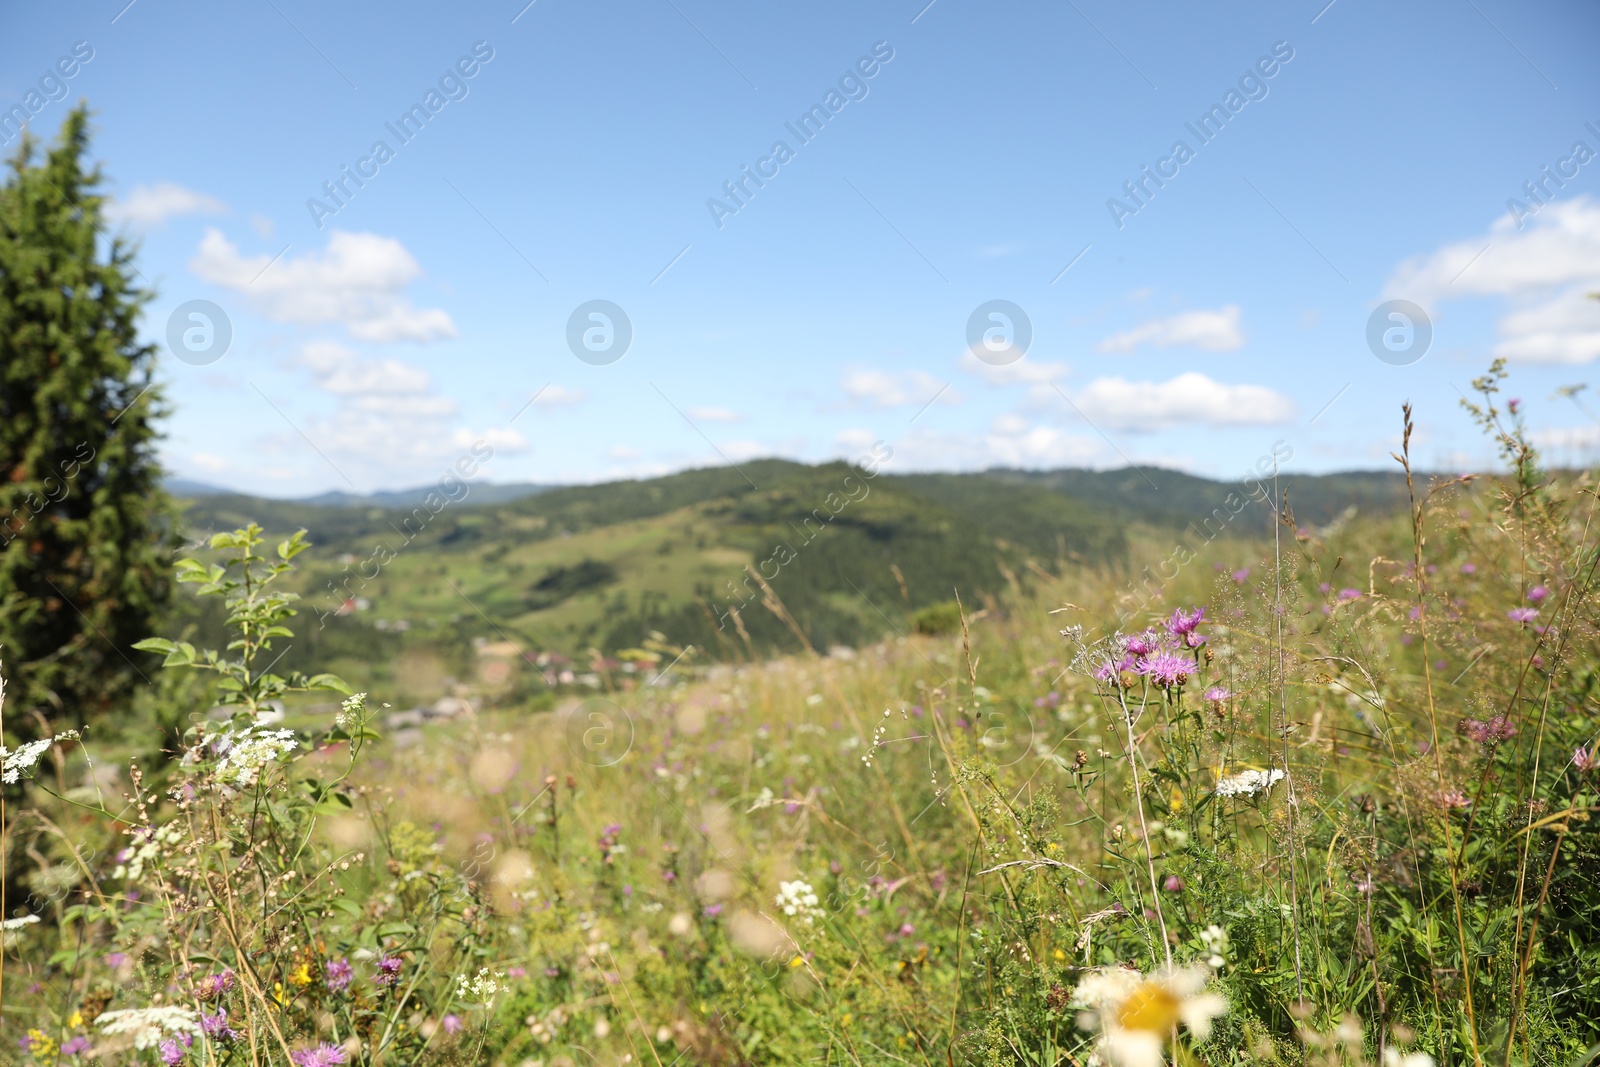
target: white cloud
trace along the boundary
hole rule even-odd
[[[421,267],[398,240],[367,233],[332,232],[325,250],[276,260],[268,254],[245,256],[215,228],[208,229],[190,266],[199,278],[242,293],[260,312],[275,321],[302,324],[341,323],[356,339],[379,342],[403,340],[426,341],[455,336],[456,328],[445,310],[415,308],[402,294],[407,286],[422,275]]]
[[[1241,311],[1237,305],[1228,305],[1218,309],[1189,311],[1165,318],[1151,319],[1129,330],[1112,335],[1101,342],[1097,348],[1103,352],[1121,353],[1132,352],[1142,345],[1149,344],[1159,347],[1195,346],[1212,351],[1229,351],[1242,347],[1246,340],[1241,325]]]
[[[517,451],[526,446],[521,435],[509,427],[472,428],[460,425],[460,407],[454,399],[437,392],[431,375],[421,366],[390,358],[369,358],[333,341],[317,340],[302,347],[297,363],[311,373],[316,388],[336,401],[332,414],[293,422],[339,472],[361,484],[412,485],[437,480],[459,457],[482,454],[484,446],[498,453]],[[286,453],[305,449],[298,433],[283,435],[279,442]]]
[[[633,460],[641,458],[643,454],[641,450],[630,446],[614,445],[605,453],[609,458],[621,460]]]
[[[155,228],[172,218],[194,214],[219,214],[227,212],[228,206],[218,199],[170,182],[160,182],[152,185],[135,187],[125,199],[114,201],[106,206],[105,213],[113,222],[125,222],[144,228]]]
[[[1070,394],[1072,403],[1097,426],[1139,432],[1189,425],[1205,425],[1215,427],[1272,424],[1289,421],[1295,414],[1294,404],[1286,397],[1266,387],[1246,384],[1226,385],[1197,372],[1187,372],[1164,382],[1129,381],[1119,377],[1103,377]]]
[[[1444,246],[1430,255],[1411,258],[1398,266],[1384,288],[1384,297],[1409,299],[1430,309],[1445,301],[1470,297],[1501,297],[1512,305],[1497,325],[1501,340],[1493,350],[1496,356],[1532,362],[1576,364],[1600,358],[1600,306],[1586,296],[1600,288],[1600,203],[1584,195],[1569,200],[1550,203],[1520,229],[1509,214],[1498,219],[1483,236]]]
[[[1531,431],[1530,436],[1534,444],[1544,449],[1558,449],[1587,450],[1600,448],[1600,425],[1591,424],[1586,426],[1554,428]]]
[[[734,423],[743,421],[745,416],[730,409],[718,407],[691,407],[686,410],[687,417],[697,422]]]
[[[188,458],[193,465],[208,473],[220,473],[229,470],[231,465],[227,460],[210,453],[198,452],[191,454]]]
[[[870,405],[879,408],[928,404],[936,398],[943,404],[954,404],[960,401],[960,396],[947,382],[921,371],[894,373],[870,369],[848,371],[840,385],[853,403]]]
[[[1003,415],[994,422],[988,432],[942,431],[920,426],[893,442],[893,457],[884,466],[898,469],[981,470],[999,466],[1039,469],[1044,468],[1116,465],[1120,460],[1108,452],[1098,437],[1072,434],[1055,427],[1034,424],[1015,415]],[[871,431],[855,428],[839,432],[834,441],[836,455],[851,460],[870,453],[878,438]]]
[[[1070,371],[1070,365],[1061,361],[1033,361],[1025,357],[1007,365],[995,365],[980,359],[971,349],[964,351],[958,363],[962,370],[980,376],[988,385],[999,386],[1018,384],[1046,384],[1066,376]]]
[[[580,388],[572,389],[556,384],[550,384],[539,391],[531,402],[534,406],[547,408],[576,406],[588,397],[587,391]]]

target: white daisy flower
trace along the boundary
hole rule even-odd
[[[1148,975],[1121,968],[1100,968],[1083,977],[1073,994],[1073,1003],[1085,1010],[1079,1019],[1080,1027],[1098,1029],[1097,1055],[1115,1067],[1163,1067],[1166,1047],[1176,1040],[1180,1026],[1198,1041],[1209,1036],[1212,1020],[1227,1011],[1227,1002],[1222,996],[1204,991],[1211,969],[1201,966],[1159,971]]]

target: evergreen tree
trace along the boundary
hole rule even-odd
[[[168,599],[167,561],[173,524],[155,452],[159,391],[152,386],[156,348],[138,342],[136,324],[142,306],[150,299],[127,243],[101,234],[100,170],[87,168],[88,112],[80,105],[64,122],[59,139],[36,164],[34,143],[26,134],[0,189],[0,657],[7,679],[6,730],[27,737],[39,731],[34,712],[73,726],[111,708],[141,676],[130,645],[153,632],[153,617]]]

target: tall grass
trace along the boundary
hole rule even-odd
[[[1475,413],[1506,450],[1507,477],[1414,483],[1408,516],[1303,530],[1283,499],[1248,559],[1241,542],[1215,542],[1143,609],[1110,572],[1050,574],[981,611],[964,605],[952,634],[893,634],[868,647],[729,666],[676,667],[635,686],[530,718],[510,707],[432,728],[406,747],[373,739],[381,695],[349,700],[340,717],[278,746],[262,715],[272,634],[249,637],[231,722],[197,722],[161,763],[111,777],[64,737],[27,770],[35,785],[7,806],[7,870],[44,920],[5,933],[4,1030],[19,1062],[653,1064],[1246,1063],[1563,1064],[1600,1050],[1600,845],[1593,828],[1597,767],[1594,482],[1541,471],[1489,376]],[[177,666],[206,656],[161,646]],[[657,642],[661,666],[685,651]]]

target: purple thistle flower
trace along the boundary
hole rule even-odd
[[[214,1040],[236,1040],[239,1034],[227,1025],[227,1009],[221,1009],[214,1015],[201,1014],[201,1023],[203,1031],[206,1035]]]
[[[184,1058],[184,1049],[174,1040],[169,1039],[160,1043],[159,1048],[159,1057],[162,1063],[170,1067],[176,1067]]]
[[[1340,601],[1347,601],[1359,599],[1363,596],[1362,592],[1358,589],[1354,588],[1343,588],[1339,594]]]
[[[210,999],[222,996],[234,987],[236,980],[234,972],[228,968],[224,968],[221,972],[207,976],[201,980],[197,989],[197,995],[203,999]]]
[[[392,986],[397,982],[402,965],[402,959],[397,956],[385,956],[379,959],[378,972],[374,977],[375,984],[382,986]]]
[[[441,1025],[448,1034],[456,1034],[464,1028],[464,1024],[460,1017],[454,1014],[446,1014],[441,1021]]]
[[[1190,649],[1199,649],[1207,643],[1207,636],[1198,633],[1192,632],[1183,635],[1183,640],[1184,646]]]
[[[1214,708],[1218,708],[1231,697],[1230,691],[1220,686],[1214,686],[1204,691],[1203,700]]]
[[[1509,620],[1520,624],[1526,624],[1530,622],[1540,614],[1539,609],[1527,607],[1518,607],[1509,610],[1506,614]]]
[[[346,1054],[340,1046],[329,1043],[323,1043],[313,1048],[301,1049],[291,1054],[291,1058],[298,1067],[338,1067],[346,1062]]]
[[[1231,576],[1233,581],[1237,583],[1242,584],[1247,581],[1250,575],[1250,569],[1246,567],[1233,572]]]
[[[1527,593],[1527,599],[1536,604],[1541,602],[1549,596],[1550,590],[1545,586],[1541,584],[1536,586]]]
[[[1463,720],[1461,726],[1464,732],[1476,743],[1486,746],[1492,746],[1513,736],[1518,731],[1509,722],[1505,716],[1496,716],[1487,721],[1471,720]]]
[[[1143,633],[1127,637],[1125,642],[1126,652],[1135,657],[1142,657],[1147,656],[1159,650],[1160,644],[1157,634],[1152,630],[1148,630]]]
[[[63,1056],[76,1057],[90,1048],[90,1040],[85,1036],[80,1035],[72,1038],[62,1044],[60,1051]]]
[[[1196,670],[1192,661],[1183,656],[1170,653],[1164,653],[1152,657],[1141,666],[1140,672],[1150,678],[1158,687],[1167,688],[1183,685]]]
[[[104,958],[106,965],[113,970],[118,969],[125,963],[128,957],[124,954],[120,952],[113,952],[106,955]]]
[[[1476,573],[1477,569],[1475,564],[1469,562],[1461,564],[1460,571],[1463,575],[1471,575]]]
[[[721,903],[708,905],[703,908],[703,916],[708,919],[716,919],[721,913],[723,909]]]
[[[325,978],[328,989],[334,992],[342,992],[347,988],[353,977],[353,969],[346,958],[341,958],[337,960],[328,960],[325,965]]]
[[[1202,621],[1205,611],[1204,607],[1199,607],[1190,612],[1186,612],[1180,608],[1176,610],[1173,615],[1165,624],[1168,633],[1174,636],[1179,636],[1192,633]]]

